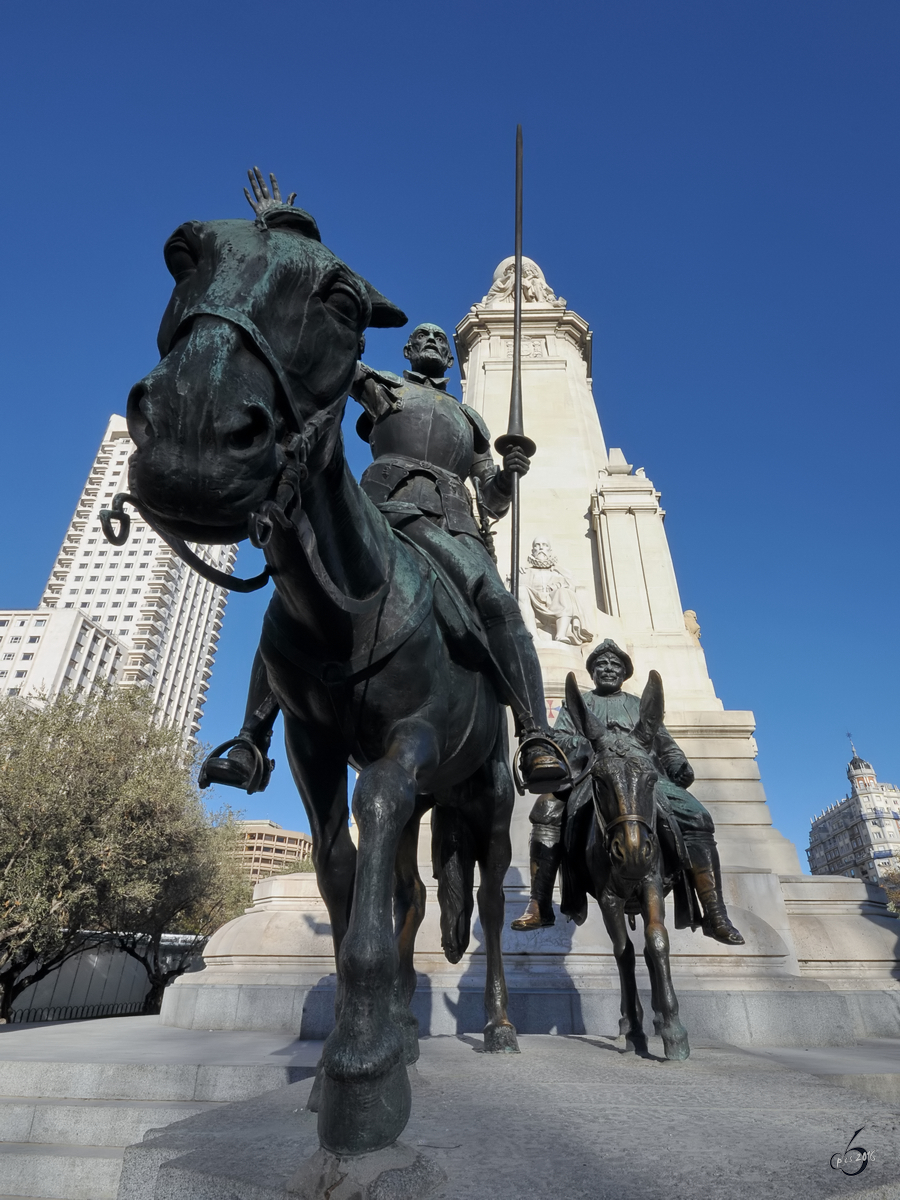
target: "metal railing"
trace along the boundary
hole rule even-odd
[[[146,1015],[153,1011],[148,1005],[148,999],[140,1001],[124,1003],[75,1006],[63,1006],[12,1010],[9,1019],[10,1024],[79,1020],[131,1015]]]

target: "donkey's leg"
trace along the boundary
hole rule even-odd
[[[679,1018],[678,1004],[671,978],[668,937],[664,922],[664,898],[662,884],[658,877],[645,885],[642,907],[645,925],[645,946],[644,953],[651,979],[652,1002],[655,1014],[654,1029],[663,1038],[665,1057],[672,1060],[688,1059],[690,1052],[687,1033]]]
[[[318,1125],[321,1145],[338,1155],[352,1155],[378,1150],[392,1143],[407,1125],[410,1108],[410,1087],[406,1069],[403,1031],[391,1019],[391,1008],[400,962],[393,932],[392,901],[396,853],[404,828],[414,812],[419,776],[438,762],[438,741],[434,730],[426,721],[413,718],[400,723],[391,731],[386,755],[362,771],[354,793],[353,809],[360,835],[352,913],[339,958],[344,994],[337,1025],[323,1048],[324,1075]]]
[[[497,739],[491,756],[471,782],[470,801],[467,811],[476,827],[475,837],[480,878],[477,900],[486,954],[486,977],[484,1001],[487,1020],[484,1030],[485,1050],[494,1053],[519,1053],[515,1027],[507,1016],[508,997],[503,963],[501,942],[505,919],[504,881],[511,859],[510,822],[515,796],[508,765],[507,731],[505,713],[501,713]]]
[[[620,980],[621,998],[619,1032],[638,1054],[647,1053],[647,1043],[643,1028],[643,1012],[638,995],[635,974],[635,950],[627,931],[623,900],[605,887],[601,893],[599,903],[606,928],[611,940]]]
[[[417,984],[414,962],[415,939],[425,914],[426,890],[418,872],[417,855],[421,815],[431,807],[434,798],[421,795],[417,801],[415,814],[403,830],[398,847],[395,868],[394,905],[394,923],[399,959],[399,968],[394,994],[393,1017],[404,1030],[406,1064],[415,1063],[419,1057],[418,1022],[409,1009]]]

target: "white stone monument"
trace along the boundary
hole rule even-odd
[[[533,547],[520,596],[540,657],[551,721],[561,702],[566,674],[572,669],[590,687],[583,663],[592,646],[610,636],[631,654],[636,672],[626,686],[639,694],[652,668],[664,679],[667,726],[696,771],[692,790],[714,815],[729,913],[747,941],[731,948],[688,930],[670,930],[674,980],[690,1035],[736,1042],[835,1044],[858,1037],[894,1034],[900,1017],[897,952],[900,923],[888,914],[880,890],[847,877],[803,876],[794,845],[773,828],[757,766],[752,712],[724,710],[708,674],[695,612],[682,607],[657,492],[642,468],[634,471],[621,449],[606,449],[592,392],[590,328],[550,288],[537,264],[523,260],[522,379],[525,431],[539,446],[521,490],[523,559]],[[165,997],[163,1021],[195,1027],[295,1029],[301,1036],[321,1036],[330,1025],[334,985],[327,917],[312,876],[284,876],[258,884],[253,909],[215,934],[205,953],[205,969],[179,979]],[[610,1032],[617,1028],[619,996],[614,959],[598,909],[591,901],[589,919],[579,928],[560,917],[553,928],[504,935],[511,1018],[525,1032]],[[497,267],[490,292],[459,323],[456,340],[465,401],[482,414],[495,437],[507,428],[514,328],[509,263]],[[428,914],[416,942],[420,982],[414,1006],[423,1032],[474,1032],[480,1029],[484,963],[476,921],[469,953],[454,967],[441,954],[436,897],[430,886]],[[520,914],[527,900],[530,796],[518,800],[513,826],[513,864],[507,880],[508,920]],[[509,576],[508,522],[495,530],[500,570]],[[432,883],[426,829],[420,845],[420,874]]]

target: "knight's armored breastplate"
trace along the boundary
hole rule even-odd
[[[373,458],[400,455],[430,464],[462,479],[467,478],[471,471],[474,454],[474,437],[472,427],[462,408],[454,398],[435,389],[408,384],[399,391],[397,409],[386,414],[375,423],[370,436]]]
[[[472,511],[470,497],[464,481],[471,471],[474,455],[474,435],[471,423],[456,400],[439,391],[414,385],[408,385],[399,391],[397,408],[380,418],[373,427],[369,438],[375,460],[362,476],[362,486],[371,499],[380,505],[408,505],[442,523],[451,532],[480,536]]]

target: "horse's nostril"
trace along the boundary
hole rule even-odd
[[[154,431],[147,410],[148,388],[142,382],[134,385],[128,396],[126,412],[129,431],[135,443],[138,447],[150,440],[153,436]]]
[[[241,451],[251,449],[256,441],[268,434],[270,426],[267,416],[262,409],[254,405],[247,409],[243,422],[240,426],[230,431],[227,437],[229,447]]]

